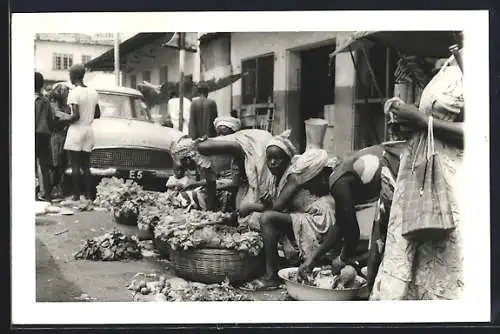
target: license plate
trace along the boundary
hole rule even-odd
[[[141,170],[130,170],[128,173],[128,178],[134,180],[140,180],[144,178],[146,173],[147,172],[145,172]]]

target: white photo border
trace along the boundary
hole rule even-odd
[[[174,12],[130,13],[32,13],[12,14],[12,223],[12,324],[132,324],[145,323],[168,324],[259,323],[371,323],[388,322],[403,323],[426,322],[490,322],[490,290],[489,125],[489,16],[486,10],[469,11],[319,11],[297,12]],[[458,301],[302,302],[226,302],[212,303],[200,302],[178,303],[36,303],[34,202],[29,201],[34,188],[34,154],[24,154],[34,151],[34,118],[26,117],[32,109],[32,99],[28,98],[33,90],[34,46],[34,33],[80,32],[85,33],[112,32],[136,32],[139,27],[142,32],[171,31],[344,31],[369,30],[462,30],[464,34],[464,76],[465,102],[469,112],[465,121],[466,132],[464,194],[461,200],[463,211],[463,227],[466,295]],[[78,31],[83,26],[86,31]]]

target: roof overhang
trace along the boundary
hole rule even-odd
[[[126,62],[125,64],[124,58],[126,55],[139,49],[145,45],[151,44],[161,39],[166,37],[168,33],[139,33],[128,39],[120,43],[119,47],[120,65],[120,69],[124,69]],[[91,60],[84,65],[92,71],[114,71],[114,47],[99,56]]]
[[[461,44],[461,38],[458,31],[356,31],[347,39],[345,43],[339,46],[335,51],[330,54],[331,58],[342,52],[357,51],[363,47],[367,47],[374,43],[383,44],[394,49],[400,53],[406,55],[414,55],[432,58],[446,58],[451,55],[449,48],[452,44]]]

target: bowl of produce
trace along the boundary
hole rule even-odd
[[[365,279],[357,274],[356,270],[351,266],[344,267],[339,275],[334,275],[329,267],[318,268],[314,268],[312,272],[307,279],[301,279],[298,275],[298,268],[294,267],[282,269],[278,272],[279,277],[283,279],[285,283],[287,291],[290,297],[296,300],[303,301],[345,301],[354,300],[365,294],[368,287]]]

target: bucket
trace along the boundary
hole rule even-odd
[[[323,149],[323,144],[326,132],[328,126],[328,122],[326,120],[318,118],[312,118],[305,121],[306,143],[306,150],[313,148],[319,149]]]

